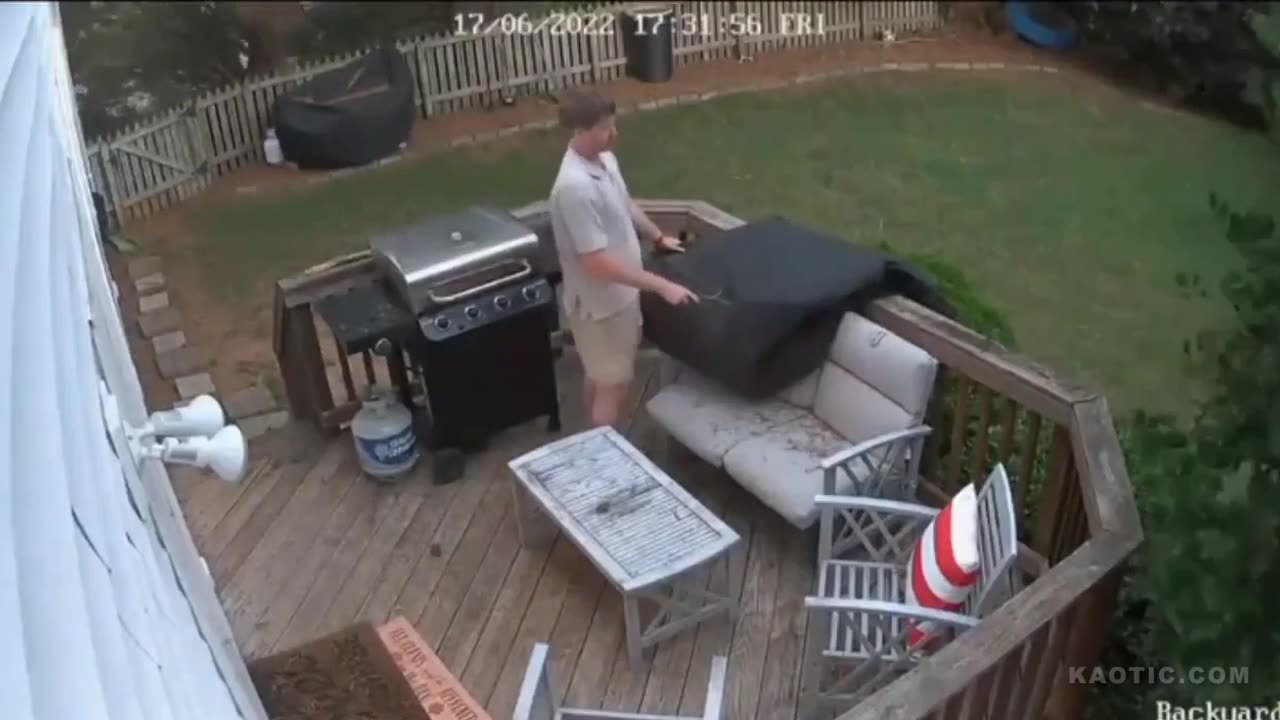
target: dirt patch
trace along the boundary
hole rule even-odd
[[[151,253],[164,257],[171,299],[183,316],[188,342],[208,351],[213,360],[210,371],[218,388],[226,393],[260,381],[278,387],[278,370],[271,346],[272,298],[265,292],[244,312],[212,302],[220,278],[212,277],[185,250],[194,236],[187,220],[195,210],[274,193],[297,191],[330,180],[335,174],[250,165],[215,180],[208,189],[182,206],[130,225],[126,233]],[[845,68],[885,64],[964,62],[1000,65],[1060,63],[1058,56],[1047,57],[1010,37],[995,37],[979,31],[907,39],[888,44],[870,42],[772,52],[748,63],[729,59],[679,67],[673,81],[656,85],[621,79],[601,86],[625,110],[666,98],[697,95],[772,84],[780,86],[803,75],[815,75]],[[417,122],[410,147],[397,162],[411,162],[463,139],[490,136],[505,128],[555,118],[555,104],[544,99],[525,97],[517,106],[443,114]],[[140,372],[153,360],[150,351],[138,355]],[[497,140],[500,147],[521,141],[519,135]]]

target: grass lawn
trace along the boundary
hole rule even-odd
[[[1211,190],[1238,206],[1280,210],[1280,153],[1266,141],[1201,118],[1155,109],[1079,78],[1006,72],[988,75],[947,73],[884,75],[760,96],[740,96],[622,117],[619,157],[634,195],[656,197],[697,196],[748,219],[779,213],[862,243],[935,259],[961,271],[982,297],[1006,316],[1023,352],[1103,388],[1117,409],[1184,410],[1191,391],[1178,351],[1181,339],[1223,317],[1221,302],[1184,300],[1174,288],[1174,273],[1193,269],[1215,278],[1235,261],[1206,202]],[[412,165],[394,166],[278,197],[237,198],[234,204],[202,209],[192,219],[191,260],[200,263],[218,302],[269,301],[271,281],[320,260],[365,246],[370,233],[478,201],[515,206],[545,197],[563,149],[563,138],[546,132],[494,147],[461,150]]]

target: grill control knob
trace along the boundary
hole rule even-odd
[[[480,312],[478,307],[474,305],[468,305],[464,311],[466,316],[471,319],[475,319],[479,316]]]
[[[445,316],[438,316],[434,321],[434,325],[438,328],[442,330],[447,329],[450,325],[449,319]]]
[[[499,310],[505,310],[510,304],[509,299],[505,295],[501,295],[494,298],[494,303],[495,307]]]
[[[522,294],[525,299],[531,301],[537,300],[539,296],[539,290],[537,286],[529,285],[522,289]]]

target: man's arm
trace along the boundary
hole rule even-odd
[[[656,243],[661,239],[664,234],[658,226],[649,218],[645,212],[634,200],[629,198],[629,208],[632,221],[640,235],[651,242]]]
[[[662,294],[664,289],[672,283],[668,280],[646,270],[625,266],[602,250],[581,255],[582,266],[585,272],[594,279],[603,282],[611,282],[628,286],[641,290]]]
[[[670,285],[670,281],[648,271],[626,267],[604,252],[608,245],[608,240],[604,226],[597,210],[586,193],[575,187],[566,187],[559,192],[554,200],[564,220],[562,224],[569,235],[568,244],[580,256],[584,270],[593,280],[623,284],[637,289],[660,293]]]

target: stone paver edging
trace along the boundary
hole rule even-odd
[[[787,79],[774,79],[739,87],[700,93],[689,93],[632,104],[618,105],[617,114],[622,115],[659,109],[676,105],[696,104],[717,98],[747,93],[764,92],[813,83],[885,72],[917,72],[929,70],[964,71],[1010,70],[1055,73],[1059,72],[1058,67],[1036,64],[1024,64],[997,62],[889,62],[873,65],[847,67],[825,72],[798,75]],[[492,131],[460,136],[427,149],[429,154],[465,146],[485,143],[520,133],[555,128],[558,123],[554,117],[505,127]]]
[[[138,302],[138,322],[141,333],[150,343],[161,378],[173,383],[182,404],[201,394],[211,394],[219,399],[229,420],[236,423],[246,439],[252,439],[287,424],[291,418],[287,410],[281,410],[268,388],[258,385],[224,394],[219,392],[209,372],[207,356],[188,344],[180,313],[171,305],[161,259],[149,256],[134,259],[128,265],[128,274],[136,291]]]

